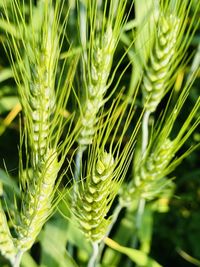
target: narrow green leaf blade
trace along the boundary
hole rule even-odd
[[[114,241],[109,238],[106,238],[105,241],[106,244],[113,249],[128,256],[131,260],[137,264],[142,267],[162,267],[161,265],[154,260],[150,258],[147,254],[141,251],[134,249],[125,247],[120,245]]]

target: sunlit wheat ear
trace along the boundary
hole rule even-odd
[[[8,46],[7,51],[10,55],[15,78],[18,86],[20,99],[25,120],[24,138],[21,139],[21,147],[19,155],[20,165],[19,175],[21,194],[21,205],[16,212],[16,217],[15,224],[17,236],[16,245],[18,251],[15,264],[19,264],[22,254],[32,246],[42,227],[53,212],[55,191],[60,180],[58,173],[66,156],[76,137],[77,129],[72,129],[73,114],[63,123],[64,118],[61,113],[66,107],[70,92],[76,68],[77,60],[72,60],[67,73],[61,72],[55,91],[55,83],[57,72],[57,66],[63,39],[61,35],[65,28],[66,24],[66,19],[62,22],[60,21],[62,10],[62,6],[60,1],[56,1],[54,6],[51,1],[39,1],[37,9],[30,1],[30,15],[28,23],[23,12],[24,7],[17,0],[11,3],[12,11],[12,18],[16,23],[19,29],[21,40],[15,39],[14,36],[8,36]],[[60,144],[61,137],[64,126],[68,127],[65,140]],[[25,146],[26,163],[22,164],[22,142]],[[5,9],[6,18],[9,23],[9,16]],[[35,8],[41,12],[39,18]],[[18,64],[17,68],[14,61],[14,57]],[[63,68],[66,69],[65,62]]]
[[[10,57],[14,73],[15,79],[18,85],[18,90],[23,112],[25,117],[25,125],[29,133],[29,146],[31,146],[32,152],[32,163],[35,167],[42,159],[49,147],[49,136],[52,120],[52,115],[55,111],[55,105],[56,97],[55,88],[56,70],[60,51],[59,42],[60,38],[59,29],[59,18],[58,10],[61,10],[59,0],[54,8],[51,2],[45,1],[38,1],[38,5],[36,8],[30,1],[30,7],[29,22],[23,12],[24,8],[23,4],[16,0],[11,3],[12,18],[19,30],[19,35],[21,39],[17,39],[13,36],[8,36],[8,46],[6,47]],[[8,11],[5,9],[6,18],[8,22],[10,20]],[[18,66],[17,68],[14,60],[16,60]]]
[[[169,83],[168,78],[170,80],[169,71],[173,62],[173,57],[176,50],[176,44],[179,28],[179,19],[172,15],[167,16],[161,15],[158,21],[157,26],[157,30],[155,43],[148,62],[144,73],[142,90],[143,94],[143,101],[147,110],[154,112],[162,98],[164,93],[167,88]]]
[[[95,128],[98,121],[97,115],[104,102],[103,97],[106,91],[107,80],[109,75],[112,62],[112,58],[114,53],[114,46],[116,41],[113,35],[112,27],[110,26],[105,34],[102,43],[98,42],[94,48],[94,57],[92,61],[91,74],[91,79],[88,85],[88,95],[83,107],[83,112],[81,121],[82,123],[82,129],[78,141],[80,145],[86,146],[92,143],[92,140],[95,132]]]
[[[131,205],[134,199],[138,199],[141,197],[148,200],[153,199],[161,193],[168,186],[172,185],[170,180],[166,179],[166,176],[170,174],[175,168],[194,148],[191,148],[184,152],[179,156],[175,157],[176,154],[186,141],[200,123],[200,118],[196,118],[196,115],[200,107],[200,97],[197,101],[194,107],[188,115],[188,116],[176,135],[173,139],[170,137],[178,116],[186,100],[188,94],[189,88],[185,87],[176,104],[172,111],[159,123],[158,128],[153,130],[153,134],[148,148],[143,159],[135,165],[134,179],[126,186],[125,186],[121,192],[121,203],[125,205]]]
[[[11,235],[7,220],[0,200],[0,254],[2,255],[9,260],[11,264],[13,264],[15,260],[15,255],[16,257],[17,250],[14,243],[14,240]]]
[[[37,30],[33,33],[33,37],[27,36],[29,39],[29,45],[27,39],[26,55],[28,60],[29,74],[29,91],[27,94],[28,102],[30,106],[30,110],[27,110],[32,117],[27,116],[27,120],[29,120],[30,134],[30,141],[33,151],[33,162],[36,166],[42,159],[49,147],[48,141],[50,129],[52,121],[52,115],[55,110],[55,102],[56,102],[54,85],[55,83],[57,60],[58,62],[59,54],[58,35],[55,34],[55,31],[58,26],[55,21],[55,15],[52,7],[48,7],[46,14],[44,11],[44,25],[41,25],[42,28]],[[28,104],[24,104],[25,108]],[[31,54],[34,53],[34,56]]]
[[[189,27],[187,24],[187,19],[189,19],[189,14],[191,7],[191,1],[187,0],[183,2],[179,0],[173,1],[163,1],[161,0],[159,6],[158,18],[156,18],[153,39],[154,37],[153,45],[149,55],[149,58],[145,65],[144,70],[143,82],[142,86],[143,100],[144,105],[149,112],[154,112],[163,97],[172,85],[180,67],[185,64],[185,57],[193,35],[197,28],[194,24],[197,17],[196,13],[190,18],[191,22]]]
[[[98,128],[101,130],[97,130],[94,137],[94,141],[93,145],[89,147],[89,153],[87,163],[87,170],[85,176],[83,172],[81,181],[76,181],[74,193],[72,196],[72,200],[73,212],[83,232],[87,238],[89,240],[93,243],[100,243],[107,231],[110,223],[110,217],[108,217],[108,213],[121,185],[123,181],[132,157],[135,136],[139,126],[139,121],[130,139],[126,144],[123,144],[125,135],[129,127],[133,113],[133,107],[127,112],[127,105],[118,106],[113,104],[111,107],[107,118],[99,123]],[[117,141],[115,140],[117,133],[120,133],[120,137]],[[122,124],[123,118],[125,123]]]
[[[134,182],[130,185],[129,192],[132,196],[130,199],[132,199],[137,196],[145,199],[150,200],[154,198],[161,192],[162,192],[163,188],[170,184],[171,187],[171,182],[161,178],[165,177],[164,176],[165,170],[174,155],[173,148],[173,142],[168,139],[166,139],[163,144],[158,150],[154,151],[146,157],[143,161],[135,174]]]
[[[115,1],[111,1],[110,8],[107,2],[106,2],[103,8],[104,16],[101,21],[98,21],[96,17],[98,17],[98,11],[97,4],[92,3],[88,4],[88,13],[90,4],[94,10],[90,15],[91,24],[88,30],[90,32],[89,41],[88,39],[89,46],[87,54],[86,59],[84,59],[84,65],[85,95],[85,99],[82,104],[81,116],[82,128],[80,135],[78,139],[79,144],[84,147],[92,143],[93,138],[98,120],[98,113],[100,109],[105,103],[104,96],[108,89],[108,78],[109,78],[112,65],[113,58],[116,48],[123,23],[126,4],[127,0],[123,0],[118,3],[118,8],[115,15],[113,10],[114,2]],[[106,11],[108,11],[108,17],[105,17]]]
[[[91,172],[90,176],[84,186],[79,186],[78,192],[76,196],[76,200],[74,208],[75,210],[75,214],[77,217],[81,228],[87,239],[93,242],[97,242],[101,241],[105,234],[110,221],[104,217],[108,214],[110,198],[113,196],[112,195],[113,186],[115,186],[112,181],[113,177],[114,165],[114,159],[112,155],[104,151],[99,157]]]
[[[57,176],[60,169],[60,165],[57,159],[57,153],[50,150],[46,155],[47,159],[43,162],[41,162],[40,168],[36,171],[34,171],[32,175],[38,177],[28,177],[33,181],[28,183],[26,188],[24,188],[28,193],[23,196],[22,202],[22,206],[20,216],[20,221],[19,225],[16,230],[17,230],[18,238],[17,245],[20,251],[25,251],[29,249],[33,244],[42,227],[51,213],[51,208],[54,190],[54,187]]]

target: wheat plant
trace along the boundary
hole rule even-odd
[[[34,6],[30,5],[30,21],[27,22],[23,10],[25,6],[15,0],[10,6],[13,17],[17,24],[20,34],[20,40],[16,40],[12,35],[8,37],[8,46],[4,45],[10,57],[15,79],[18,85],[19,94],[25,119],[25,129],[21,139],[21,147],[24,142],[25,146],[26,161],[25,166],[22,160],[22,148],[20,148],[20,162],[19,175],[21,190],[21,207],[16,209],[16,216],[14,226],[16,233],[15,252],[16,250],[15,260],[10,256],[13,266],[18,266],[25,251],[31,248],[46,221],[52,213],[54,206],[54,198],[56,187],[56,181],[66,154],[72,145],[75,137],[75,131],[70,131],[71,127],[70,116],[68,125],[69,130],[63,143],[59,144],[63,126],[63,117],[61,113],[67,102],[72,82],[75,64],[72,61],[70,69],[63,86],[58,83],[59,88],[55,89],[56,72],[60,51],[59,41],[63,42],[61,37],[62,31],[65,27],[66,19],[60,25],[60,13],[62,10],[62,5],[59,1],[54,8],[51,2],[47,1],[40,1],[39,5],[40,19],[39,23],[35,25],[37,17],[35,13]],[[7,21],[9,21],[8,13],[9,12],[5,6],[4,10]],[[2,216],[2,222],[5,229],[6,224],[5,217]],[[62,157],[58,160],[59,155]]]

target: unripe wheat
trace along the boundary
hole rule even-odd
[[[173,150],[173,141],[166,139],[164,143],[158,148],[153,151],[144,158],[136,172],[134,180],[131,181],[128,186],[125,186],[121,192],[121,202],[126,205],[130,205],[134,198],[135,199],[141,197],[148,200],[155,198],[158,193],[163,189],[160,183],[164,173],[167,166],[170,162],[174,155]]]
[[[116,43],[116,39],[113,33],[112,27],[109,24],[103,38],[101,43],[100,40],[96,41],[96,46],[94,47],[94,51],[92,60],[91,64],[92,64],[90,71],[90,77],[87,92],[87,98],[83,108],[83,112],[81,120],[82,124],[82,129],[78,141],[80,145],[86,146],[92,143],[93,137],[95,132],[95,128],[98,121],[97,115],[100,109],[104,103],[103,98],[105,93],[107,89],[107,83],[110,72]]]
[[[34,172],[33,172],[32,182],[33,183],[29,182],[28,193],[24,196],[22,204],[22,208],[20,218],[20,224],[17,229],[18,237],[18,247],[21,251],[25,251],[29,249],[33,244],[43,225],[47,219],[50,214],[53,194],[55,182],[60,166],[57,160],[57,152],[49,151],[46,156],[47,158],[45,162],[41,164],[41,168]]]
[[[146,109],[153,113],[166,92],[169,82],[170,77],[169,72],[173,62],[173,56],[175,52],[176,48],[176,42],[179,30],[179,20],[173,15],[167,16],[161,15],[158,21],[157,30],[158,28],[158,33],[156,33],[156,38],[153,50],[150,54],[149,60],[145,69],[143,80],[142,93],[143,91],[143,101]]]
[[[12,237],[9,229],[7,220],[1,204],[1,201],[0,203],[0,253],[6,258],[13,264],[15,259],[16,253],[17,251],[14,244],[14,240]]]
[[[81,228],[86,237],[92,242],[100,242],[106,233],[109,222],[109,219],[105,218],[109,209],[109,203],[112,198],[112,180],[113,176],[114,160],[113,156],[110,153],[104,152],[99,157],[90,175],[86,180],[86,184],[85,182],[84,185],[80,185],[76,193],[74,205],[74,212],[77,218]]]

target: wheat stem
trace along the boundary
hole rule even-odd
[[[23,252],[21,251],[19,251],[16,256],[15,259],[13,266],[14,267],[19,267],[20,265],[21,259],[23,255]]]
[[[142,223],[142,219],[145,207],[145,200],[144,198],[140,198],[139,201],[136,215],[135,219],[135,223],[136,231],[134,236],[133,236],[131,244],[133,248],[136,248],[137,247],[138,239],[139,230],[140,230]]]
[[[75,163],[75,168],[74,177],[76,181],[80,178],[82,167],[82,159],[84,151],[87,148],[84,146],[80,146],[79,145],[78,150],[76,154]]]
[[[140,229],[141,224],[142,220],[143,212],[144,214],[145,204],[145,200],[144,198],[140,198],[138,208],[136,219],[136,228],[139,229]]]
[[[144,114],[142,122],[142,156],[144,156],[146,149],[148,145],[148,129],[149,117],[151,112],[147,110]]]
[[[189,74],[187,78],[189,81],[190,79],[193,75],[198,69],[200,65],[200,43],[199,43],[195,56],[193,60]]]
[[[112,229],[117,221],[120,213],[123,208],[123,207],[119,202],[118,204],[115,208],[114,213],[113,211],[111,222],[109,226],[106,234],[104,238],[108,237],[110,233],[112,230]],[[99,248],[99,250],[97,262],[99,262],[100,259],[104,248],[105,247],[105,243],[103,242],[101,242]]]
[[[93,252],[88,263],[88,267],[95,267],[96,265],[96,260],[98,256],[99,248],[99,244],[97,242],[93,242],[95,243],[92,243]]]
[[[115,209],[112,215],[112,220],[108,228],[108,230],[106,234],[105,238],[108,237],[113,227],[117,221],[118,218],[120,213],[123,208],[123,206],[119,203],[115,208]]]

